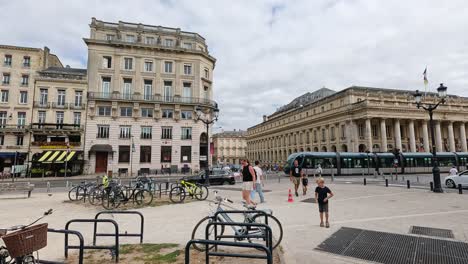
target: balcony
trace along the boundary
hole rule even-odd
[[[68,107],[69,103],[63,103],[53,102],[52,104],[52,108],[57,109],[68,109]]]
[[[37,108],[48,109],[50,108],[50,104],[49,102],[45,102],[35,101],[34,103],[34,107]]]
[[[81,125],[69,124],[46,123],[32,123],[31,126],[31,130],[34,132],[39,132],[51,134],[59,132],[62,133],[67,132],[71,134],[74,133],[79,133],[83,132],[83,126]]]
[[[75,110],[81,110],[85,109],[86,104],[82,104],[70,103],[69,105],[70,109]]]
[[[12,125],[0,124],[0,133],[23,133],[27,131],[27,126],[25,125]]]
[[[33,146],[45,147],[46,146],[61,147],[66,148],[67,146],[67,142],[57,141],[58,142],[50,141],[52,142],[40,141],[34,141],[30,143]],[[79,142],[69,142],[68,145],[72,147],[77,147],[81,146],[81,143]]]
[[[93,100],[116,101],[128,101],[145,102],[152,103],[181,104],[185,104],[202,105],[215,108],[218,104],[214,101],[209,99],[193,97],[168,96],[152,95],[151,96],[138,94],[131,94],[109,93],[104,93],[88,92],[88,100]]]

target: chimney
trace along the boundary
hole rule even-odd
[[[269,121],[268,120],[268,119],[267,115],[263,115],[263,122]]]
[[[50,49],[46,46],[44,47],[43,56],[43,69],[47,69],[49,65],[49,59]]]

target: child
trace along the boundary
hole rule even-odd
[[[331,197],[335,196],[334,195],[329,188],[324,185],[324,179],[320,177],[317,181],[318,186],[316,187],[315,192],[315,198],[319,208],[321,222],[320,223],[320,227],[324,227],[323,216],[324,212],[325,214],[326,221],[325,224],[326,228],[329,228],[329,220],[328,205],[328,201]]]

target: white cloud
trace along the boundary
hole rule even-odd
[[[468,37],[466,30],[468,23],[468,4],[463,1],[387,1],[359,0],[309,1],[305,0],[247,1],[189,1],[65,1],[14,1],[0,0],[3,15],[0,29],[1,41],[6,44],[40,47],[47,45],[67,64],[77,67],[86,67],[86,46],[81,39],[89,35],[88,25],[92,16],[108,21],[127,21],[176,27],[200,33],[207,39],[211,54],[218,59],[215,71],[215,99],[220,103],[221,117],[219,124],[225,129],[238,128],[244,129],[261,121],[262,115],[271,113],[279,106],[302,94],[325,86],[332,89],[339,90],[355,85],[409,89],[422,89],[422,71],[428,64],[428,77],[434,89],[439,82],[445,82],[451,93],[467,96]]]

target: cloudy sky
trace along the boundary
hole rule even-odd
[[[374,0],[275,0],[215,1],[201,0],[173,1],[169,0],[127,1],[110,0],[96,1],[0,0],[2,23],[0,27],[1,42],[5,44],[39,47],[46,45],[66,63],[74,67],[86,67],[86,46],[81,38],[89,35],[89,24],[92,16],[107,21],[122,21],[179,27],[184,30],[198,32],[206,38],[212,55],[217,58],[215,73],[215,99],[220,103],[221,117],[217,126],[226,129],[245,129],[260,122],[263,114],[269,114],[301,94],[318,89],[324,86],[337,91],[353,85],[408,89],[423,89],[422,73],[427,64],[430,86],[433,90],[443,81],[449,89],[449,93],[468,96],[468,5],[467,1],[411,0],[378,1]]]

